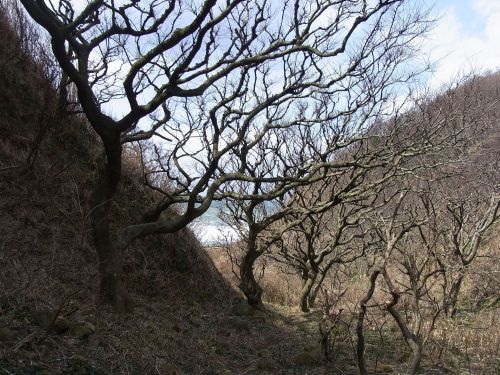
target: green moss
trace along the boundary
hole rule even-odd
[[[14,331],[7,327],[0,327],[0,341],[8,341],[13,339],[16,335],[15,331]]]
[[[244,302],[237,304],[233,306],[232,311],[234,315],[241,316],[251,316],[255,315],[256,310],[251,306]]]
[[[84,339],[93,334],[94,334],[95,330],[94,326],[92,324],[88,323],[81,323],[75,325],[71,327],[70,331],[70,335],[76,338],[80,339]]]
[[[294,363],[299,366],[316,366],[320,364],[323,358],[320,344],[313,344],[315,345],[310,345],[304,348],[303,352],[302,352],[295,356]]]

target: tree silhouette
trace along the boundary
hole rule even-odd
[[[241,0],[184,2],[179,0],[116,1],[94,0],[85,2],[69,1],[20,0],[30,16],[50,34],[53,54],[70,82],[75,86],[81,108],[100,139],[103,152],[91,200],[91,228],[99,262],[101,302],[111,304],[120,310],[129,309],[130,300],[121,280],[123,252],[133,240],[150,234],[176,232],[207,210],[214,199],[272,199],[298,186],[309,184],[320,172],[340,168],[333,156],[336,151],[362,139],[376,118],[387,111],[387,103],[398,84],[408,82],[416,72],[400,67],[416,53],[416,42],[429,26],[426,15],[404,0],[381,0],[363,1],[337,0],[293,1]],[[152,139],[157,145],[153,159],[157,161],[146,177],[146,184],[162,195],[144,216],[142,220],[120,228],[112,228],[109,220],[111,203],[120,184],[123,144]],[[246,187],[238,193],[220,189],[227,184],[240,181]],[[178,215],[166,209],[183,202]],[[166,179],[169,189],[162,188]]]

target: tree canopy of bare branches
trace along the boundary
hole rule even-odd
[[[56,1],[20,0],[29,15],[49,33],[54,56],[71,83],[76,87],[81,108],[102,142],[103,153],[92,198],[91,219],[94,242],[99,259],[101,301],[125,310],[130,301],[121,280],[121,260],[123,252],[134,239],[152,234],[177,231],[206,211],[214,199],[230,198],[272,199],[295,187],[310,183],[321,170],[340,168],[349,162],[337,163],[332,154],[362,138],[375,119],[384,113],[396,87],[411,80],[417,69],[401,66],[414,56],[418,39],[429,27],[426,15],[404,0],[375,0],[355,2],[346,0],[295,1],[211,0],[187,2],[177,0],[117,1],[94,0],[83,2],[64,0]],[[157,203],[143,215],[144,219],[119,229],[111,228],[109,221],[110,204],[120,183],[123,144],[146,140],[155,141],[154,166],[146,171],[145,183],[162,195]],[[238,192],[221,189],[225,184],[240,180],[246,187]],[[184,202],[180,214],[164,214],[168,208]],[[166,179],[170,188],[164,190],[159,182]]]

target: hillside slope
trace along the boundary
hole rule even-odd
[[[88,371],[123,372],[127,368],[136,373],[149,372],[180,360],[177,352],[163,352],[175,345],[177,350],[197,353],[204,358],[203,343],[196,343],[197,334],[181,338],[179,332],[208,311],[214,313],[232,299],[232,295],[194,235],[187,229],[171,235],[165,235],[138,242],[128,252],[125,264],[127,283],[137,305],[134,315],[118,316],[92,303],[97,286],[96,257],[89,238],[88,217],[88,200],[94,177],[93,163],[96,156],[96,140],[81,117],[62,113],[58,109],[58,98],[46,74],[50,67],[43,61],[34,61],[30,52],[17,37],[4,14],[0,12],[0,80],[3,84],[0,98],[0,368],[15,373],[31,373],[37,368],[51,373],[60,371],[72,373],[80,361]],[[128,198],[126,207],[113,207],[115,221],[130,219],[148,198],[130,166],[126,166],[126,173],[120,194]],[[81,327],[92,328],[92,340],[83,345],[71,332]],[[65,334],[52,336],[53,331]]]
[[[249,310],[218,272],[209,256],[188,228],[171,235],[154,236],[136,242],[128,249],[124,265],[127,286],[135,305],[133,314],[117,314],[108,307],[97,305],[95,296],[98,286],[97,259],[91,243],[89,228],[89,197],[94,179],[97,141],[82,116],[65,113],[59,109],[59,99],[54,89],[57,73],[43,52],[47,47],[25,19],[8,19],[1,8],[0,16],[0,80],[3,84],[0,94],[0,373],[16,374],[198,374],[328,373],[328,365],[318,360],[313,369],[295,363],[294,358],[308,345],[317,343],[317,324],[305,318],[296,319],[291,311],[270,307],[263,311]],[[151,198],[140,182],[140,174],[134,168],[134,157],[131,151],[125,154],[124,176],[117,201],[126,202],[124,206],[113,203],[113,222],[118,225],[123,221],[133,221]],[[33,40],[40,41],[41,48],[33,50]],[[304,330],[302,325],[310,323],[310,329]],[[351,363],[345,366],[355,373]],[[19,38],[20,33],[31,41]],[[17,34],[13,27],[21,27]]]

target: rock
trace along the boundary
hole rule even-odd
[[[31,316],[34,322],[40,326],[46,329],[52,320],[53,316],[51,312],[47,310],[36,310],[31,313]]]
[[[12,330],[7,327],[0,327],[0,341],[7,341],[12,339],[16,336],[16,332]]]
[[[254,315],[256,310],[251,306],[244,302],[233,305],[232,311],[234,315],[241,316],[252,316]]]
[[[389,365],[391,364],[383,363],[378,363],[377,366],[376,371],[379,373],[389,374],[395,372],[393,366]],[[375,372],[375,369],[372,371]]]
[[[165,365],[162,370],[163,370],[163,374],[168,375],[180,375],[181,373],[179,372],[177,368],[172,365]]]
[[[225,351],[224,347],[220,346],[216,346],[212,349],[214,349],[214,353],[218,355],[224,355]]]
[[[95,333],[95,328],[91,323],[83,322],[84,323],[80,323],[73,325],[70,329],[70,335],[76,338],[80,339],[84,339],[91,335]]]
[[[317,356],[310,352],[302,352],[297,355],[294,359],[294,363],[299,366],[317,366],[319,361]]]
[[[66,332],[70,329],[70,323],[67,319],[60,317],[58,317],[54,322],[51,327],[51,332],[53,332],[57,334],[62,334]]]
[[[314,345],[310,345],[304,348],[303,352],[299,353],[294,359],[295,364],[301,366],[315,366],[319,365],[323,358],[321,349],[321,345],[316,344]]]
[[[222,375],[233,375],[234,373],[229,369],[225,369],[222,371]]]
[[[201,326],[201,323],[193,318],[191,317],[188,318],[188,323],[193,326],[198,328],[199,327]]]
[[[311,344],[304,347],[304,351],[311,352],[316,352],[320,354],[321,356],[322,350],[321,344],[317,343],[315,344]]]
[[[31,374],[36,375],[49,375],[53,374],[53,372],[39,365],[36,365],[31,368]]]
[[[81,375],[106,375],[106,373],[96,368],[90,363],[89,363],[84,359],[75,358],[73,359],[69,359],[67,360],[65,369],[62,372],[62,374]]]

